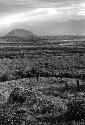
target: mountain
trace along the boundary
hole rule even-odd
[[[49,45],[53,44],[57,45],[65,42],[65,44],[67,44],[65,40],[69,41],[67,42],[72,42],[69,40],[77,41],[78,44],[78,41],[82,41],[84,43],[83,41],[85,41],[85,35],[84,37],[85,31],[85,19],[81,19],[79,20],[71,20],[64,22],[56,22],[54,19],[54,22],[49,22],[51,23],[45,22],[43,22],[40,32],[41,32],[45,31],[44,32],[45,35],[38,35],[38,36],[31,32],[30,32],[29,28],[28,30],[21,28],[23,29],[17,29],[13,30],[6,35],[0,38],[0,43],[5,43],[9,45],[9,44],[16,45],[24,45],[26,46],[33,45],[31,46],[36,45]],[[37,31],[39,26],[37,25],[36,24],[35,30]],[[47,33],[49,34],[47,37]],[[80,35],[82,34],[83,36]],[[31,31],[33,31],[32,29]]]
[[[79,20],[70,20],[66,22],[63,22],[63,23],[59,25],[61,29],[61,32],[63,29],[63,33],[69,35],[67,34],[74,35],[85,35],[85,19],[81,19]]]
[[[14,30],[13,30],[4,36],[2,37],[0,37],[0,46],[5,46],[3,45],[8,46],[20,46],[18,45],[23,46],[29,46],[42,45],[47,42],[46,41],[45,39],[45,43],[43,39],[43,38],[40,37],[34,34],[28,30],[22,29],[16,29]]]
[[[22,29],[16,29],[10,32],[6,35],[4,36],[7,37],[20,37],[23,38],[21,37],[25,38],[29,38],[34,36],[34,34],[28,30]]]
[[[34,34],[28,30],[22,29],[17,29],[13,30],[4,36],[2,37],[0,37],[0,46],[2,42],[2,45],[4,45],[4,43],[9,46],[12,45],[16,46],[16,44],[19,45],[33,45],[38,44],[38,40],[37,42],[38,37]]]
[[[79,36],[84,35],[85,35],[85,19],[72,19],[64,22],[60,22],[53,20],[55,21],[47,22],[43,23],[41,29],[43,29],[39,32],[42,34],[44,34],[53,35],[51,34],[56,35],[81,35]],[[38,30],[36,27],[38,26],[36,25],[35,29]]]

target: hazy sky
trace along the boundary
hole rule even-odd
[[[69,25],[68,27],[65,28],[66,25],[65,22],[67,23],[68,22],[74,20],[78,20],[85,19],[85,0],[0,0],[0,33],[2,34],[16,28],[24,28],[32,31],[39,34],[49,34],[53,33],[58,34],[58,30],[61,35],[63,30],[63,35],[64,33],[64,28],[67,33],[69,29]],[[59,30],[58,24],[61,24],[61,30]],[[83,30],[85,30],[85,26],[83,23]],[[63,24],[64,22],[65,26],[63,27],[62,23]],[[76,29],[74,34],[76,34]],[[83,33],[84,35],[85,31],[83,31]],[[82,21],[79,22],[82,23]],[[72,29],[71,32],[73,32]],[[82,33],[80,33],[81,34],[82,36]],[[70,23],[68,24],[70,25]],[[81,25],[80,23],[79,25]],[[73,22],[74,24],[74,21]],[[66,29],[67,28],[67,31]],[[78,28],[77,29],[78,31]]]

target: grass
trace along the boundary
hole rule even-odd
[[[30,55],[25,55],[26,57],[23,56],[22,58],[19,57],[11,59],[5,58],[0,60],[0,87],[0,91],[1,97],[4,97],[3,101],[3,105],[1,101],[0,104],[0,124],[5,125],[16,125],[14,124],[23,125],[53,125],[84,125],[85,123],[85,117],[84,119],[85,113],[85,106],[84,108],[85,100],[85,87],[84,82],[80,82],[79,86],[77,86],[77,82],[76,79],[66,78],[61,78],[63,79],[52,77],[46,77],[48,78],[43,77],[39,77],[37,82],[36,77],[32,78],[27,78],[27,75],[29,75],[29,72],[34,66],[37,71],[40,71],[54,73],[54,71],[57,75],[59,72],[64,72],[79,74],[79,72],[84,73],[85,68],[80,68],[85,66],[83,55],[82,58],[75,54],[73,54],[75,55],[64,53],[68,55],[63,56],[62,52],[62,50],[60,54],[60,48],[57,53],[62,55],[58,57],[51,54],[49,56],[45,55],[39,56],[41,55],[36,55],[35,51],[36,58],[34,58],[30,51]],[[20,88],[18,94],[17,93],[15,88]],[[16,96],[14,95],[13,94],[14,90],[16,92]],[[66,84],[67,82],[67,86],[66,88]],[[32,52],[34,52],[33,49]],[[78,121],[77,119],[78,116]]]
[[[7,101],[2,105],[1,103],[0,110],[4,110],[3,111],[0,115],[0,116],[2,120],[3,124],[12,124],[12,120],[14,125],[16,123],[15,120],[16,120],[19,125],[25,122],[27,124],[40,124],[44,125],[46,122],[46,125],[51,124],[49,125],[54,125],[54,124],[58,125],[62,124],[61,125],[65,124],[70,125],[70,124],[75,125],[81,123],[85,123],[83,115],[82,115],[81,119],[77,121],[76,118],[74,120],[72,117],[73,115],[75,116],[76,112],[82,113],[85,114],[83,109],[79,107],[79,101],[80,99],[83,105],[84,103],[85,93],[85,89],[83,89],[85,86],[85,85],[80,85],[81,90],[80,92],[75,84],[73,86],[71,85],[67,91],[66,91],[64,86],[62,85],[61,89],[60,87],[61,83],[57,83],[58,82],[51,83],[55,80],[51,78],[50,80],[49,78],[43,79],[41,77],[37,83],[36,79],[33,80],[33,79],[30,80],[26,78],[27,79],[16,80],[5,82],[6,86],[8,85],[11,90],[10,90],[9,95],[7,98],[11,96],[11,91],[13,92],[14,88],[17,87],[22,88],[23,93],[25,93],[25,95],[27,95],[27,101],[23,102],[24,103],[18,102],[17,103],[17,99],[14,103]],[[31,95],[32,95],[33,92],[35,96],[31,96],[29,98],[29,94],[26,94],[27,93],[29,93],[30,91]],[[6,119],[6,122],[3,121],[3,119]],[[76,104],[78,103],[78,105],[76,108]],[[31,101],[34,99],[36,101]],[[10,119],[10,122],[7,120]],[[75,101],[77,98],[77,102]],[[73,113],[74,110],[74,114],[70,114]],[[4,117],[1,116],[5,115],[4,116]],[[81,120],[82,118],[83,120],[83,121]],[[23,118],[21,117],[24,116]],[[21,123],[20,121],[21,118]],[[55,94],[56,92],[56,96]],[[7,100],[9,100],[8,98]],[[33,117],[33,121],[32,119]]]

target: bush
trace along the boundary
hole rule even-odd
[[[21,71],[16,71],[15,74],[16,79],[20,79],[25,77],[23,72]]]
[[[26,96],[24,95],[23,94],[20,88],[14,88],[10,94],[9,99],[8,97],[8,102],[11,103],[24,103],[26,100]]]
[[[85,101],[81,100],[80,101],[78,100],[75,100],[71,101],[68,105],[68,109],[67,110],[65,119],[69,121],[70,120],[76,120],[74,121],[85,119]]]
[[[54,98],[43,95],[42,95],[38,97],[37,95],[37,102],[33,105],[33,109],[32,109],[35,115],[37,120],[40,121],[52,124],[56,123],[58,115],[63,114],[61,113],[65,112],[66,108],[67,108],[65,104],[63,102],[61,98]]]
[[[0,82],[4,82],[9,80],[9,79],[7,75],[8,74],[3,74],[0,78]]]

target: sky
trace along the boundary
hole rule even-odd
[[[60,35],[68,34],[79,35],[85,35],[85,0],[0,0],[0,33],[1,35],[6,33],[12,30],[17,28],[19,29],[21,28],[29,30],[37,34],[42,35],[53,35],[51,34]]]

